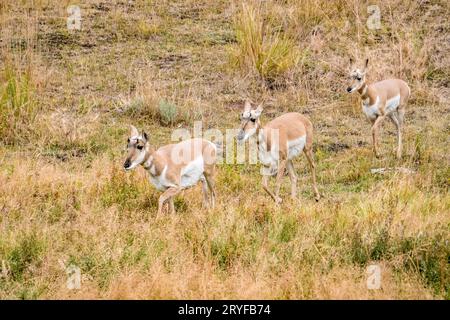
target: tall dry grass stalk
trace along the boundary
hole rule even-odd
[[[38,36],[38,7],[34,7],[35,11],[26,8],[33,8],[32,4],[19,9],[17,15],[9,14],[18,9],[12,2],[6,1],[0,7],[0,25],[1,33],[0,56],[0,141],[7,144],[14,144],[28,142],[32,139],[35,118],[39,109],[37,101],[37,92],[42,83],[42,77],[39,73],[36,66],[38,62],[37,53],[39,49]]]
[[[0,141],[6,144],[12,144],[29,141],[35,119],[38,109],[36,101],[34,84],[29,71],[22,71],[10,63],[6,63],[0,77]]]
[[[293,39],[287,35],[278,30],[272,30],[265,20],[267,18],[261,6],[253,2],[247,3],[243,2],[241,11],[235,16],[234,26],[236,34],[237,44],[231,50],[231,61],[238,67],[251,71],[255,71],[264,79],[269,81],[274,80],[296,66],[300,59],[300,53]]]

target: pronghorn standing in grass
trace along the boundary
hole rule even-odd
[[[350,93],[357,91],[361,95],[362,101],[362,109],[366,116],[372,123],[372,128],[373,148],[375,156],[379,157],[378,148],[378,132],[380,123],[387,117],[393,122],[397,129],[397,138],[398,142],[397,153],[397,158],[401,158],[402,150],[402,128],[404,119],[405,107],[411,92],[407,83],[399,79],[390,79],[381,81],[368,85],[365,78],[368,64],[368,59],[366,59],[364,69],[354,67],[352,58],[350,60],[351,67],[350,76],[352,82],[346,91]]]
[[[131,131],[130,136],[127,142],[128,155],[124,164],[125,170],[130,170],[141,165],[147,170],[150,176],[150,180],[157,189],[165,192],[159,197],[158,210],[158,217],[162,213],[164,204],[168,201],[169,208],[171,213],[175,213],[174,202],[174,197],[184,189],[191,187],[202,181],[203,187],[203,197],[204,205],[208,207],[208,190],[210,194],[210,204],[213,208],[215,204],[215,190],[214,183],[216,156],[216,147],[212,142],[199,138],[186,140],[176,144],[171,144],[163,146],[156,150],[148,141],[148,136],[145,132],[139,133],[135,127],[131,125]]]
[[[259,118],[263,110],[261,105],[253,110],[250,102],[246,101],[243,112],[241,116],[241,124],[237,140],[243,142],[253,135],[257,134],[258,150],[258,157],[263,166],[262,171],[263,176],[262,181],[263,188],[273,199],[278,205],[282,201],[279,195],[282,177],[284,176],[285,168],[287,168],[291,183],[291,194],[292,198],[296,198],[297,188],[297,176],[293,164],[293,159],[303,151],[309,163],[312,173],[313,188],[317,202],[321,198],[316,185],[315,166],[312,149],[313,137],[313,127],[311,121],[304,116],[298,113],[288,113],[275,118],[264,126],[262,126]],[[268,177],[276,175],[276,186],[274,194],[268,187]]]

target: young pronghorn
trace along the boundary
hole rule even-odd
[[[143,131],[140,135],[138,131],[133,125],[131,129],[130,137],[127,142],[128,155],[124,163],[124,167],[127,171],[141,165],[148,171],[152,184],[158,189],[165,192],[159,197],[158,210],[158,217],[162,213],[164,204],[168,201],[169,209],[171,213],[175,213],[174,202],[174,197],[184,189],[191,187],[202,181],[203,187],[203,201],[205,206],[208,206],[208,190],[210,193],[210,203],[213,208],[215,204],[215,194],[214,181],[216,157],[216,147],[212,142],[199,138],[186,140],[176,144],[171,144],[163,146],[156,150],[149,142],[147,134]]]
[[[312,144],[313,142],[313,127],[311,121],[304,116],[298,113],[289,113],[279,116],[268,123],[263,127],[260,121],[260,116],[263,110],[261,105],[252,110],[251,104],[247,101],[244,106],[244,110],[241,116],[241,125],[237,140],[243,142],[253,135],[257,134],[258,152],[258,157],[263,166],[262,171],[262,184],[264,189],[273,199],[278,205],[282,201],[279,195],[282,177],[284,176],[285,168],[287,168],[291,183],[291,194],[292,198],[296,198],[297,188],[297,176],[293,164],[293,159],[303,151],[309,163],[312,173],[313,188],[316,201],[321,198],[316,185],[315,166],[313,158]],[[268,177],[276,175],[276,186],[274,194],[268,187]]]
[[[410,89],[405,81],[398,79],[390,79],[381,81],[368,85],[365,78],[368,64],[368,59],[366,59],[364,68],[360,69],[353,66],[353,60],[350,59],[351,68],[350,75],[352,82],[347,89],[348,94],[357,91],[361,95],[362,101],[362,109],[368,119],[372,124],[372,130],[373,148],[375,156],[379,158],[378,147],[378,132],[380,123],[387,117],[393,122],[397,129],[397,139],[398,143],[397,152],[397,158],[401,158],[402,150],[402,129],[406,104],[410,95]]]

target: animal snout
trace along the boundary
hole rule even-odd
[[[124,169],[128,169],[131,165],[131,162],[128,158],[124,163]]]
[[[348,87],[347,89],[347,93],[348,91],[349,93],[352,91],[352,87]]]

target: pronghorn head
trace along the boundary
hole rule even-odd
[[[149,149],[148,135],[144,132],[139,133],[135,127],[131,125],[130,128],[131,129],[130,136],[127,141],[127,148],[128,154],[126,159],[124,163],[124,170],[130,170],[141,164],[145,163],[147,153]]]
[[[239,131],[237,138],[238,141],[243,142],[256,133],[261,124],[259,118],[263,110],[262,105],[259,105],[256,109],[252,109],[252,107],[249,101],[245,102],[244,110],[241,115],[241,123]]]
[[[351,82],[347,89],[347,93],[352,93],[357,90],[358,90],[364,85],[365,81],[365,77],[369,60],[367,59],[365,60],[365,64],[363,69],[358,69],[360,68],[355,67],[353,59],[350,58],[350,66],[351,64],[350,73],[350,80]]]

